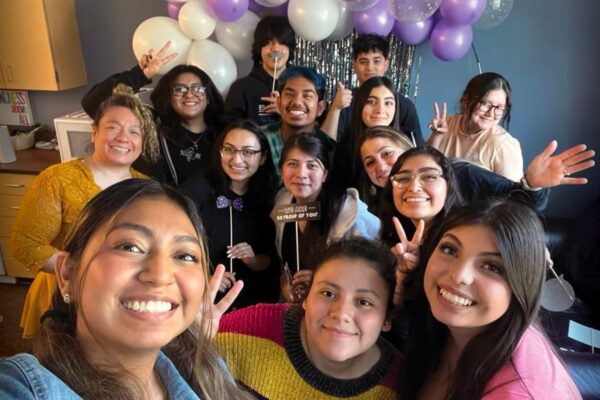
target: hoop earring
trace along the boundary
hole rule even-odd
[[[71,303],[71,299],[69,294],[67,293],[63,295],[63,299],[64,303],[69,304]]]

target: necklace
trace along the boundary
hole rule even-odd
[[[202,134],[197,134],[198,138],[195,139],[188,134],[189,133],[184,131],[185,137],[191,142],[193,146],[195,151],[199,150],[198,149],[198,143],[202,138]]]

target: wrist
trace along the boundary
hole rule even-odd
[[[527,178],[527,173],[525,173],[521,179],[521,183],[524,189],[528,190],[529,191],[538,191],[542,189],[542,187],[536,187],[531,185]]]

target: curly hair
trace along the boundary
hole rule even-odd
[[[97,128],[102,117],[106,114],[107,110],[113,107],[124,107],[128,109],[135,115],[139,122],[143,133],[143,150],[142,154],[144,158],[154,163],[158,161],[160,157],[160,151],[156,126],[151,111],[136,97],[132,88],[124,84],[118,84],[113,90],[113,94],[101,103],[93,118],[93,125]]]

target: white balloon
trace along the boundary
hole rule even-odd
[[[288,0],[254,0],[256,3],[265,7],[276,7],[281,5],[285,3]]]
[[[202,2],[195,1],[188,2],[181,8],[178,19],[181,30],[189,37],[193,39],[206,39],[214,32],[216,24],[216,20],[205,8]]]
[[[208,74],[217,88],[221,93],[225,93],[236,78],[237,76],[237,68],[234,59],[224,47],[217,43],[210,40],[197,40],[193,42],[188,53],[187,63],[198,67]]]
[[[484,13],[480,19],[473,24],[474,27],[480,29],[485,29],[492,28],[500,24],[507,18],[511,11],[513,6],[513,0],[488,0]]]
[[[175,52],[178,53],[177,57],[162,66],[159,71],[159,74],[164,74],[176,65],[185,64],[187,57],[187,53],[193,41],[183,33],[179,28],[178,22],[169,17],[163,16],[156,16],[148,19],[142,22],[136,29],[133,35],[132,44],[134,54],[138,60],[151,49],[158,51],[167,41],[171,41],[168,55]]]
[[[339,17],[339,9],[337,4],[332,0],[290,0],[288,7],[288,17],[290,24],[295,32],[304,39],[311,41],[319,41],[327,38],[335,30]]]
[[[218,41],[237,60],[251,59],[251,50],[253,42],[254,32],[260,19],[257,15],[248,10],[241,18],[233,22],[227,22],[221,21],[217,26],[215,32]]]
[[[352,10],[343,2],[339,2],[338,5],[339,10],[339,14],[338,21],[334,30],[327,38],[329,40],[338,40],[343,38],[350,34],[353,30]]]

